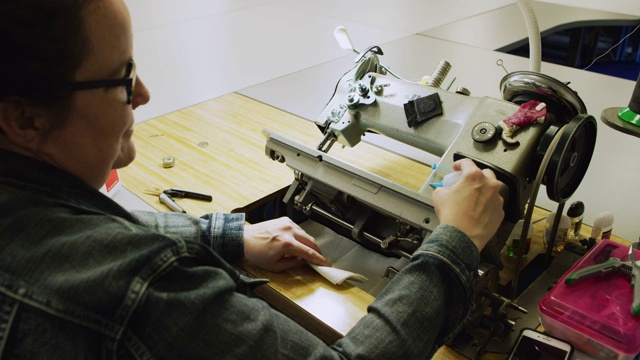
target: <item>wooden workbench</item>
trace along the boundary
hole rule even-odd
[[[177,203],[189,213],[197,216],[212,212],[233,212],[250,210],[253,205],[271,197],[275,193],[291,184],[294,173],[284,164],[270,160],[264,153],[266,139],[261,130],[269,129],[311,147],[315,147],[321,139],[321,133],[313,123],[238,94],[233,93],[136,125],[134,138],[137,148],[137,159],[120,173],[124,187],[160,211],[170,211],[165,205],[160,203],[154,191],[175,187],[211,194],[214,201],[206,202],[188,199],[176,199]],[[276,274],[259,269],[245,261],[237,264],[253,276],[270,278],[271,283],[258,289],[258,295],[326,341],[331,343],[345,334],[366,314],[366,308],[375,298],[347,282],[339,286],[331,284],[307,266]],[[336,144],[330,153],[334,156],[414,190],[419,190],[431,171],[429,167],[362,142],[354,148],[342,148]],[[544,221],[536,224],[531,253],[542,252],[541,236]],[[441,359],[462,359],[465,357],[444,346],[435,357]],[[163,158],[168,156],[175,158],[175,167],[163,168]],[[513,271],[516,262],[504,257],[506,272]],[[546,216],[547,210],[535,209],[534,220]]]
[[[230,94],[136,125],[134,136],[138,155],[133,164],[121,170],[123,186],[160,211],[169,211],[167,207],[159,202],[157,195],[147,194],[148,190],[178,187],[214,195],[211,203],[187,199],[176,199],[177,203],[190,214],[199,216],[206,213],[243,211],[291,184],[293,180],[293,171],[284,164],[270,160],[264,153],[266,139],[261,130],[269,129],[314,148],[323,136],[313,123],[237,94]],[[285,308],[295,304],[292,316],[303,322],[326,340],[337,339],[348,331],[366,312],[366,308],[374,298],[353,285],[334,286],[309,268],[301,268],[280,274],[265,272],[244,261],[241,266],[256,276],[270,278],[269,288],[277,291],[262,294],[277,307],[287,312]],[[430,168],[362,142],[357,148],[342,148],[336,145],[331,151],[332,155],[368,169],[381,176],[393,179],[416,191],[427,178]],[[162,159],[168,156],[175,157],[175,167],[163,168]],[[305,320],[309,314],[322,321]],[[390,156],[393,169],[388,165]]]

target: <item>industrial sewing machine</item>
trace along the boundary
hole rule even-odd
[[[284,163],[294,170],[295,179],[284,196],[284,202],[303,213],[324,219],[324,223],[338,229],[359,244],[387,256],[408,258],[439,224],[433,205],[432,196],[434,185],[441,182],[447,171],[433,171],[419,190],[413,190],[331,156],[330,150],[335,143],[350,147],[358,146],[365,134],[374,133],[383,135],[431,154],[439,160],[431,165],[435,169],[450,169],[453,162],[461,158],[471,158],[480,168],[491,168],[503,185],[505,218],[498,231],[482,253],[482,262],[476,284],[476,308],[468,320],[472,332],[491,319],[488,331],[462,344],[453,344],[464,354],[473,358],[481,351],[488,338],[510,330],[515,323],[505,315],[505,307],[519,307],[510,300],[495,293],[501,267],[500,253],[516,222],[524,216],[526,206],[535,196],[540,182],[546,186],[548,198],[559,203],[567,200],[579,185],[589,165],[596,138],[596,120],[588,115],[581,99],[567,85],[540,73],[521,71],[507,74],[500,83],[503,99],[470,96],[465,88],[452,91],[440,88],[451,66],[444,60],[424,83],[408,81],[396,75],[380,62],[382,48],[373,46],[358,54],[353,68],[341,77],[329,102],[316,120],[320,132],[318,147],[311,148],[267,130],[266,154],[273,160]],[[509,137],[504,136],[503,121],[522,110],[522,105],[532,101],[546,105],[544,119],[509,130]]]

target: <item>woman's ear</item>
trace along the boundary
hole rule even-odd
[[[27,150],[35,150],[38,146],[39,142],[44,131],[45,122],[38,111],[28,104],[25,100],[18,98],[9,98],[0,101],[0,131],[10,143],[9,146],[15,146]]]

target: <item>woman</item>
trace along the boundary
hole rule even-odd
[[[503,217],[498,181],[492,172],[478,169],[471,161],[457,162],[454,169],[462,171],[462,179],[454,187],[435,191],[434,200],[441,225],[414,255],[410,265],[401,272],[370,307],[369,312],[345,337],[329,347],[260,300],[244,295],[260,282],[242,277],[227,263],[244,257],[267,270],[280,271],[309,261],[328,266],[311,237],[286,218],[245,226],[243,214],[210,214],[201,218],[175,213],[129,213],[98,191],[111,169],[125,167],[135,158],[133,109],[150,101],[149,91],[135,73],[130,16],[123,0],[0,0],[0,70],[0,155],[0,285],[0,355],[9,358],[159,358],[173,359],[214,358],[269,359],[373,358],[404,359],[428,357],[454,332],[469,311],[472,274],[479,263],[479,252],[495,232]]]

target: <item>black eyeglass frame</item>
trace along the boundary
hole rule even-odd
[[[136,80],[136,64],[132,58],[128,63],[124,78],[116,79],[97,80],[66,83],[63,87],[64,90],[71,91],[85,90],[116,87],[123,86],[125,87],[127,94],[127,98],[126,102],[129,106],[132,102],[133,92]]]

